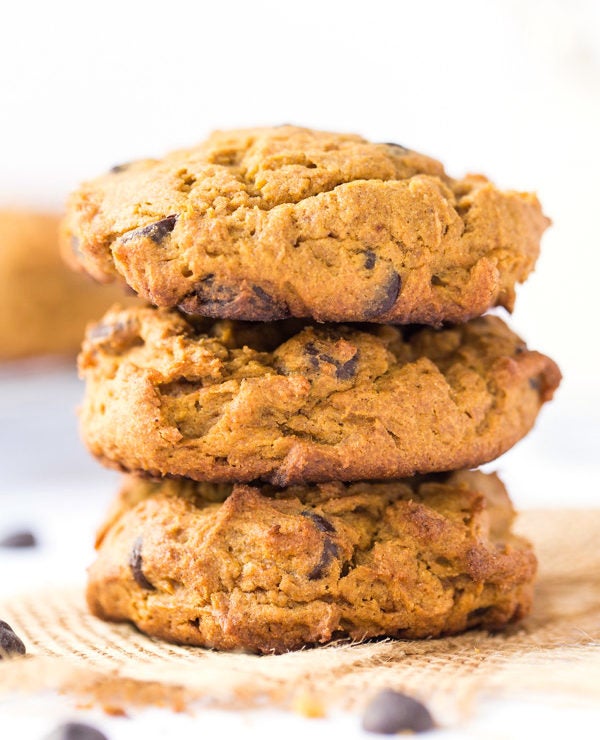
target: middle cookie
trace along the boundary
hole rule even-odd
[[[499,318],[489,316],[446,329],[365,325],[313,325],[293,320],[264,324],[186,319],[175,311],[150,308],[113,310],[88,331],[78,363],[88,386],[81,412],[82,433],[90,450],[108,466],[158,476],[181,476],[212,482],[240,482],[261,479],[277,485],[334,480],[387,479],[477,466],[498,457],[529,431],[542,404],[551,398],[560,380],[560,371],[551,359],[528,348]]]

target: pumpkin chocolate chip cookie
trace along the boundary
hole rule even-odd
[[[87,597],[92,612],[103,619],[133,622],[141,631],[173,642],[224,649],[240,649],[263,653],[284,651],[346,637],[356,640],[378,636],[421,638],[459,632],[471,627],[497,628],[525,616],[530,608],[536,563],[530,544],[510,532],[514,513],[506,491],[496,476],[475,472],[462,472],[394,482],[344,484],[331,482],[311,487],[272,488],[266,485],[217,486],[181,480],[156,483],[130,477],[97,540],[98,558],[90,569]]]
[[[499,190],[483,176],[450,179],[439,162],[395,144],[373,144],[358,136],[285,126],[215,133],[202,144],[163,157],[116,167],[108,174],[83,185],[70,199],[63,230],[66,254],[96,278],[107,282],[118,277],[151,303],[207,317],[263,321],[292,317],[312,318],[318,321],[440,324],[465,321],[498,304],[512,309],[516,283],[525,281],[538,256],[540,237],[549,223],[533,194]]]
[[[111,304],[118,300],[132,305],[138,301],[126,296],[121,286],[115,287],[100,286],[87,276],[73,274],[62,261],[59,249],[59,218],[56,214],[0,209],[0,361],[40,355],[76,355],[79,350],[86,323],[101,316]]]
[[[110,311],[100,323],[89,328],[79,360],[80,373],[88,381],[81,411],[81,431],[90,450],[107,465],[154,476],[174,475],[215,482],[268,481],[276,485],[332,480],[387,479],[475,466],[499,456],[529,431],[543,403],[551,398],[561,376],[553,360],[528,348],[498,317],[485,317],[444,329],[375,325],[314,325],[296,320],[259,324],[186,318],[172,309],[142,308]]]

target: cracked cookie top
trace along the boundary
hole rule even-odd
[[[541,235],[549,223],[533,194],[499,190],[484,177],[473,175],[457,181],[447,176],[440,162],[393,143],[371,143],[358,136],[285,126],[270,128],[217,132],[194,148],[174,152],[161,159],[144,160],[114,167],[109,173],[81,186],[70,198],[63,226],[63,246],[71,261],[102,281],[123,280],[142,297],[159,307],[179,307],[190,315],[263,321],[292,317],[310,317],[318,321],[439,324],[465,321],[496,305],[513,308],[515,283],[524,281],[536,262]]]
[[[88,331],[78,363],[87,385],[81,416],[82,435],[93,453],[108,465],[158,476],[174,475],[215,482],[268,480],[280,486],[308,481],[386,479],[480,465],[507,450],[530,429],[543,403],[551,398],[561,374],[551,359],[529,349],[499,318],[490,316],[443,329],[366,324],[312,324],[295,319],[261,324],[186,318],[174,310],[143,308],[135,310],[113,310]]]
[[[87,595],[92,612],[107,619],[133,621],[141,630],[168,640],[217,648],[277,652],[346,637],[357,640],[384,635],[413,638],[433,636],[479,626],[496,629],[525,615],[529,609],[536,563],[529,543],[511,533],[514,510],[503,486],[495,475],[463,471],[446,475],[388,482],[328,483],[279,489],[266,485],[217,486],[185,480],[152,482],[130,476],[97,538],[98,560],[91,568]]]

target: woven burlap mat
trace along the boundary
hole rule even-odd
[[[32,593],[0,603],[0,614],[27,643],[27,658],[0,662],[0,692],[51,689],[76,694],[80,700],[99,703],[109,711],[122,711],[133,705],[166,705],[180,710],[195,702],[235,709],[254,705],[311,707],[314,701],[325,707],[357,708],[378,688],[395,687],[461,713],[478,697],[516,692],[552,692],[579,700],[600,701],[600,509],[531,511],[522,514],[516,528],[534,542],[540,563],[535,605],[532,615],[522,624],[496,636],[476,630],[458,637],[422,641],[388,640],[353,645],[341,644],[276,656],[254,656],[175,646],[145,637],[130,626],[106,624],[87,613],[81,591],[67,590]]]

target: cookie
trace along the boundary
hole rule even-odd
[[[385,479],[475,466],[495,458],[528,432],[542,404],[551,398],[561,376],[553,360],[531,350],[497,317],[485,317],[445,329],[375,325],[312,325],[296,320],[258,324],[204,320],[192,322],[173,310],[142,308],[108,313],[100,323],[89,328],[79,360],[80,373],[88,381],[80,418],[83,436],[90,450],[107,465],[131,472],[145,471],[154,477],[172,475],[213,482],[241,482],[261,479],[278,485],[331,480]]]
[[[513,308],[516,282],[523,282],[535,265],[541,235],[549,223],[533,194],[499,190],[483,176],[475,175],[456,180],[447,176],[440,162],[395,144],[373,144],[358,136],[284,127],[217,132],[195,148],[174,152],[159,160],[145,160],[116,167],[109,173],[83,185],[69,200],[63,231],[65,252],[98,280],[111,281],[118,276],[149,302],[162,307],[178,307],[190,314],[216,318],[264,321],[293,317],[312,318],[319,321],[439,324],[465,321],[496,305]]]
[[[536,563],[530,544],[510,532],[514,509],[499,478],[478,472],[460,472],[446,475],[390,482],[344,484],[337,482],[277,489],[264,485],[213,485],[180,480],[154,483],[130,477],[97,541],[98,557],[90,569],[87,597],[91,612],[104,619],[133,622],[142,632],[173,642],[231,650],[280,652],[341,638],[362,639],[381,636],[424,638],[463,631],[475,626],[494,630],[525,616],[530,608]]]
[[[118,300],[133,305],[134,299],[126,298],[121,287],[101,286],[93,282],[89,277],[75,274],[66,267],[61,258],[58,243],[58,215],[2,210],[0,214],[0,361],[32,356],[51,354],[75,356],[80,347],[86,323],[101,316],[111,304]]]

